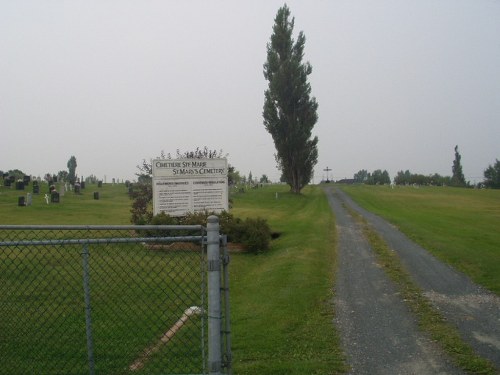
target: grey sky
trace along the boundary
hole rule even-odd
[[[262,72],[275,15],[283,1],[128,1],[124,0],[90,1],[0,0],[0,170],[17,168],[36,176],[65,170],[70,155],[76,155],[78,175],[125,179],[135,179],[136,165],[161,153],[190,150],[200,145],[229,153],[229,163],[242,173],[278,179],[272,139],[262,125],[263,93],[267,86]],[[374,1],[334,0],[330,1],[287,1],[295,20],[296,35],[301,29],[306,35],[305,58],[314,68],[309,80],[319,105],[319,120],[313,132],[319,137],[319,162],[316,169],[315,182],[326,176],[322,169],[331,167],[330,178],[349,178],[360,169],[387,169],[392,178],[399,169],[417,173],[450,175],[456,143],[459,147],[466,180],[482,181],[483,170],[500,156],[500,0],[380,0]]]

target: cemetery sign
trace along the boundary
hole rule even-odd
[[[164,212],[171,216],[183,216],[189,213],[208,211],[218,213],[228,209],[228,171],[226,159],[156,159],[152,161],[153,185],[153,207],[155,215]]]

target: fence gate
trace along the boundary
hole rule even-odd
[[[202,226],[0,226],[0,374],[231,374],[230,332],[227,267],[228,261],[224,237],[219,235],[218,217],[211,216],[206,228]]]

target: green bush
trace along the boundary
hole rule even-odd
[[[247,250],[251,252],[256,252],[266,250],[269,248],[271,237],[271,231],[269,226],[266,220],[261,218],[246,218],[242,224],[243,227],[241,243],[246,246]]]
[[[271,239],[271,230],[266,220],[261,218],[248,218],[244,220],[235,217],[226,211],[217,215],[219,218],[220,232],[228,236],[228,242],[239,243],[249,252],[256,252],[268,250]],[[214,213],[206,212],[191,213],[182,217],[172,217],[164,213],[153,216],[148,224],[157,225],[201,225],[206,226],[208,217]],[[167,233],[170,231],[164,231],[155,234],[151,231],[143,231],[150,236],[157,235],[165,236],[174,235],[174,233]],[[175,234],[186,235],[189,233],[179,233],[178,230]]]

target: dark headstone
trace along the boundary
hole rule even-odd
[[[31,177],[29,176],[24,176],[23,179],[24,184],[27,185],[30,183],[31,179]]]
[[[95,200],[99,200],[99,192],[94,192],[93,195]]]
[[[33,193],[35,194],[39,194],[40,190],[40,188],[38,184],[33,184]]]
[[[54,191],[51,192],[51,203],[59,203],[60,201],[60,196],[58,192],[54,190]]]
[[[18,199],[18,206],[25,206],[25,197],[23,196],[19,196]]]
[[[16,181],[15,188],[16,186],[16,190],[24,190],[25,185],[23,181]]]
[[[102,181],[98,181],[97,186],[98,184],[98,188],[102,188],[102,184],[103,182]]]
[[[81,181],[80,185],[81,187],[81,189],[85,189],[85,181]]]

